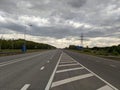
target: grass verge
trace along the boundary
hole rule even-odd
[[[97,53],[90,51],[78,50],[70,50],[72,51],[85,54],[90,55],[91,55],[104,58],[114,60],[120,61],[120,55],[112,55],[105,53],[99,52],[101,53]]]

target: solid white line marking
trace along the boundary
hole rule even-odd
[[[57,67],[69,66],[80,65],[77,63],[75,64],[68,64],[60,65]]]
[[[109,65],[112,67],[116,68],[116,66],[114,65]]]
[[[53,82],[51,87],[53,88],[54,87],[58,86],[69,83],[75,81],[86,78],[91,77],[94,75],[90,73],[91,74],[88,74],[77,76],[70,78],[69,78],[62,80],[54,82]]]
[[[30,84],[26,84],[19,90],[27,90],[29,88]]]
[[[105,83],[109,86],[115,90],[120,90],[118,89],[103,79],[92,71],[88,69],[88,68],[81,64],[77,61],[80,65],[90,72],[95,76]],[[72,59],[76,61],[76,60],[71,57]]]
[[[0,67],[4,66],[18,62],[30,59],[31,58],[41,55],[42,54],[39,54],[35,55],[23,58],[11,60],[12,61],[8,61],[0,63]]]
[[[62,52],[61,54],[58,61],[54,70],[49,80],[45,89],[45,90],[49,90],[54,77],[56,71],[60,61],[63,54]]]
[[[82,67],[78,67],[80,68],[75,68],[69,69],[59,70],[55,72],[58,73],[64,72],[77,70],[81,69],[85,69]]]
[[[96,90],[114,90],[112,88],[107,85],[104,86]]]
[[[45,67],[43,66],[39,69],[42,71]]]

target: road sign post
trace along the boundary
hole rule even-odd
[[[22,47],[22,51],[24,54],[27,50],[26,45],[24,43]]]

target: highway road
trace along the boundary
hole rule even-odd
[[[106,59],[100,58],[93,56],[87,55],[65,50],[48,50],[50,51],[36,52],[10,56],[0,57],[0,90],[67,90],[115,90],[120,90],[120,62]]]

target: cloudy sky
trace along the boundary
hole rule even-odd
[[[24,38],[24,33],[26,29],[26,39],[42,43],[46,43],[58,47],[65,47],[70,45],[71,44],[80,45],[80,40],[81,32],[84,36],[84,46],[88,46],[92,47],[97,46],[108,46],[120,44],[120,0],[0,0],[0,37],[8,39],[13,39]]]

